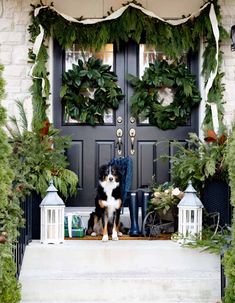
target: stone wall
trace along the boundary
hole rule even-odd
[[[27,28],[30,22],[29,12],[31,11],[30,3],[36,3],[39,1],[21,0],[0,0],[0,63],[4,64],[5,68],[4,74],[7,84],[6,88],[7,96],[4,104],[10,115],[17,114],[15,103],[16,99],[24,100],[27,108],[28,116],[32,113],[29,88],[31,83],[31,78],[29,77],[30,65],[27,61],[28,48],[32,45],[29,42],[29,36],[27,32]],[[225,74],[224,81],[226,89],[224,96],[225,103],[225,122],[230,126],[234,118],[235,110],[235,52],[231,52],[230,47],[230,41],[228,41],[221,47],[224,53],[223,62],[223,67]],[[223,26],[230,32],[231,25],[235,24],[235,0],[220,0],[223,18]],[[105,0],[90,0],[86,2],[78,0],[84,6],[83,10],[88,12],[89,4],[100,3],[100,8],[97,16],[101,14],[112,6],[116,9],[115,4],[120,6],[123,1]],[[150,10],[154,8],[152,0],[142,0]],[[197,5],[202,0],[193,0]],[[60,0],[54,0],[59,3],[66,3]],[[154,0],[156,4],[163,0]],[[66,5],[68,8],[68,2],[74,0],[67,0]],[[172,11],[168,13],[172,16]],[[157,7],[155,11],[157,12]]]
[[[235,52],[231,52],[230,41],[226,41],[228,42],[222,45],[223,57],[223,70],[225,74],[224,78],[225,90],[224,94],[225,108],[225,116],[224,120],[227,126],[231,126],[235,118]],[[221,3],[222,21],[224,28],[230,33],[231,26],[235,24],[235,0],[224,0],[219,3]]]
[[[6,82],[6,88],[7,96],[4,105],[7,109],[10,115],[16,115],[15,99],[24,100],[27,104],[27,111],[30,116],[31,110],[30,94],[29,89],[31,83],[31,79],[28,74],[29,74],[30,66],[27,62],[28,60],[27,56],[30,45],[28,41],[29,37],[27,32],[27,28],[30,22],[29,14],[30,8],[30,0],[25,1],[21,0],[2,0],[1,3],[0,28],[0,63],[5,66],[4,75]]]

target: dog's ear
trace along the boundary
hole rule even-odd
[[[99,179],[102,180],[104,178],[106,170],[107,170],[107,165],[102,165],[99,169]]]
[[[121,167],[118,165],[114,165],[113,168],[115,170],[115,174],[117,178],[118,181],[121,181],[122,175]]]
[[[119,165],[117,165],[115,166],[117,174],[120,178],[124,175],[125,171],[124,168]]]

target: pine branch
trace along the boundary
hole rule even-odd
[[[27,131],[28,129],[28,122],[26,114],[23,103],[23,101],[19,100],[16,101],[20,117],[20,125],[23,130],[23,131]]]

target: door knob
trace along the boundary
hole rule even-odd
[[[121,128],[117,129],[116,133],[117,137],[122,137],[123,136],[123,132]]]
[[[135,137],[136,133],[135,129],[133,128],[132,127],[129,131],[130,138],[131,137]]]
[[[134,155],[135,153],[134,144],[136,133],[135,129],[133,128],[132,127],[129,131],[129,135],[131,140],[131,147],[130,151],[131,155]]]
[[[122,154],[122,143],[123,145],[122,140],[123,133],[122,129],[119,128],[118,130],[117,128],[116,135],[118,138],[117,143],[116,141],[117,152],[120,157]]]

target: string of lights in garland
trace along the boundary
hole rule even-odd
[[[150,123],[163,130],[170,129],[175,129],[178,125],[182,125],[186,123],[192,108],[201,101],[200,94],[195,82],[195,76],[190,73],[187,67],[184,63],[174,64],[175,63],[170,64],[166,60],[161,61],[155,61],[154,63],[150,63],[148,68],[145,71],[142,79],[129,74],[129,81],[134,88],[134,93],[131,98],[132,103],[131,107],[133,115],[137,118],[140,116],[144,119],[148,118]]]
[[[62,77],[62,81],[61,94],[62,102],[65,108],[65,120],[67,120],[71,117],[81,123],[92,125],[104,123],[103,118],[104,114],[108,112],[109,109],[117,109],[120,101],[122,100],[124,96],[121,89],[117,84],[117,77],[115,73],[111,71],[111,66],[104,64],[103,65],[101,60],[90,57],[86,63],[79,59],[77,65],[73,64],[72,69],[64,73]]]

